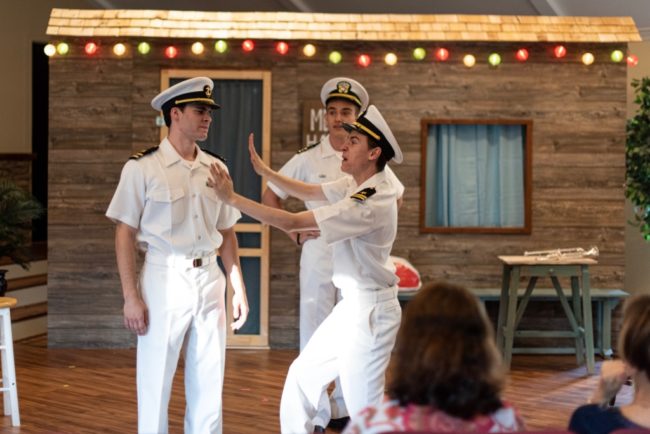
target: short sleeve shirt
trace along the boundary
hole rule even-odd
[[[218,230],[231,228],[241,216],[239,211],[221,202],[211,188],[207,187],[206,182],[209,176],[209,165],[214,162],[226,167],[220,160],[204,152],[197,146],[197,157],[191,162],[182,159],[166,137],[157,150],[137,159],[129,160],[123,168],[118,186],[105,215],[116,222],[122,222],[138,230],[137,239],[139,247],[151,255],[195,257],[210,254],[220,247],[223,239]]]
[[[333,182],[322,185],[322,189],[330,204],[313,210],[321,235],[333,250],[333,283],[341,289],[366,290],[375,290],[390,287],[398,284],[394,266],[390,258],[390,253],[397,231],[397,192],[395,187],[389,180],[386,173],[382,171],[374,175],[362,184],[357,186],[352,177],[347,176]]]
[[[294,155],[279,171],[282,175],[308,183],[321,184],[334,181],[343,177],[350,176],[341,171],[341,153],[334,150],[331,144],[329,133],[316,145]],[[386,165],[385,171],[390,181],[396,188],[398,198],[403,196],[404,191],[404,187],[391,169]],[[276,195],[282,199],[286,199],[288,194],[270,181],[267,185]],[[307,209],[311,210],[324,205],[328,205],[328,201],[306,201],[305,205]]]

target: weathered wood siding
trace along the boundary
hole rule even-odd
[[[425,282],[446,279],[474,287],[499,287],[502,271],[496,255],[519,254],[526,250],[597,245],[602,253],[599,264],[591,269],[593,287],[622,287],[624,267],[624,154],[626,98],[626,66],[609,61],[610,52],[617,47],[625,52],[625,44],[569,44],[567,57],[559,61],[551,57],[552,44],[527,44],[531,58],[524,64],[514,61],[515,43],[446,43],[452,57],[445,63],[434,63],[431,48],[426,61],[415,62],[410,54],[417,45],[435,47],[433,43],[380,43],[342,42],[318,44],[318,59],[307,59],[300,54],[298,41],[292,42],[290,54],[283,58],[274,53],[271,41],[258,41],[254,53],[243,55],[234,42],[226,56],[211,52],[200,58],[189,54],[189,42],[157,40],[148,56],[139,56],[132,45],[124,58],[118,59],[109,52],[114,40],[102,40],[102,54],[92,59],[81,56],[83,40],[73,41],[73,55],[50,59],[49,288],[49,341],[51,346],[130,346],[134,339],[122,327],[122,299],[113,250],[113,224],[103,216],[130,152],[157,144],[159,133],[148,101],[158,92],[160,68],[225,69],[266,69],[272,71],[272,165],[278,169],[300,146],[302,101],[317,99],[323,82],[334,76],[350,76],[363,83],[392,128],[406,157],[403,165],[392,166],[407,188],[393,254],[407,258],[418,268]],[[532,234],[525,235],[420,234],[418,225],[420,189],[420,118],[517,118],[533,120],[533,167]],[[270,344],[276,348],[297,346],[299,251],[281,232],[273,230],[271,245]],[[158,54],[171,41],[183,47],[179,59],[169,60]],[[375,61],[367,70],[355,65],[352,53],[368,52]],[[335,48],[346,56],[340,65],[328,64],[325,54]],[[494,50],[503,55],[503,64],[494,69],[486,64],[487,55]],[[394,67],[383,65],[383,54],[396,51],[401,61]],[[579,61],[582,51],[593,51],[597,63],[587,67]],[[474,69],[462,66],[462,54],[472,52],[478,61]],[[291,201],[290,208],[297,209],[300,205]]]

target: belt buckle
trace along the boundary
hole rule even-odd
[[[192,260],[192,265],[194,268],[201,267],[203,264],[203,258],[196,258]]]

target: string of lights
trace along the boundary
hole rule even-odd
[[[638,57],[633,54],[626,54],[618,48],[610,52],[609,61],[620,64],[624,59],[629,67],[638,65]],[[45,54],[50,57],[55,56],[64,56],[70,54],[70,45],[65,42],[47,44],[44,49]],[[444,47],[439,47],[431,50],[433,60],[440,62],[447,62],[452,58],[450,50]],[[97,55],[102,47],[98,42],[90,41],[83,46],[83,52],[90,57]],[[479,61],[475,55],[470,53],[461,53],[459,57],[464,65],[469,68],[474,67]],[[231,44],[225,40],[217,40],[212,47],[217,54],[224,54],[231,50]],[[370,67],[373,62],[371,55],[363,53],[358,55],[354,58],[357,65],[364,68]],[[491,52],[485,60],[492,67],[498,67],[503,61],[503,53]],[[274,49],[276,53],[283,56],[288,54],[292,48],[290,44],[285,41],[279,41],[274,44]],[[191,44],[189,51],[195,56],[200,56],[206,54],[206,45],[202,42],[198,41]],[[313,44],[309,43],[301,46],[302,54],[307,58],[314,58],[318,53],[318,48]],[[552,56],[557,59],[565,58],[570,52],[565,45],[555,45],[552,50]],[[417,61],[425,61],[429,54],[426,48],[418,47],[412,50],[412,58]],[[125,43],[118,42],[112,45],[111,49],[113,54],[118,57],[126,55],[128,48]],[[530,59],[530,52],[525,48],[520,48],[513,54],[517,62],[524,63]],[[169,45],[164,48],[164,56],[170,59],[177,58],[180,54],[180,48],[175,45]],[[335,64],[341,63],[345,56],[339,51],[334,50],[327,53],[327,58],[330,63]],[[250,53],[256,50],[255,40],[247,39],[241,42],[240,49],[245,53]],[[152,47],[148,42],[140,42],[134,47],[139,54],[145,56],[151,53]],[[593,65],[597,60],[592,52],[582,52],[579,58],[584,65]],[[385,65],[393,66],[398,64],[399,58],[395,52],[387,52],[383,59]],[[292,47],[296,50],[300,47]]]

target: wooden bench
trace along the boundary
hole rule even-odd
[[[630,294],[620,289],[608,289],[590,288],[591,299],[596,308],[595,334],[596,332],[595,351],[603,357],[610,358],[613,353],[611,346],[611,328],[612,312],[621,300],[629,296]],[[528,354],[575,354],[575,347],[513,347],[513,353]],[[469,288],[483,304],[487,302],[500,301],[501,288]],[[536,288],[531,294],[530,299],[541,301],[558,301],[558,296],[554,288]],[[399,302],[406,303],[414,297],[417,291],[399,291],[398,296]],[[515,331],[515,337],[527,337],[526,331]],[[571,300],[571,288],[562,290],[566,297]],[[526,288],[519,288],[518,293],[520,298],[524,295]],[[571,337],[569,331],[566,337]]]

